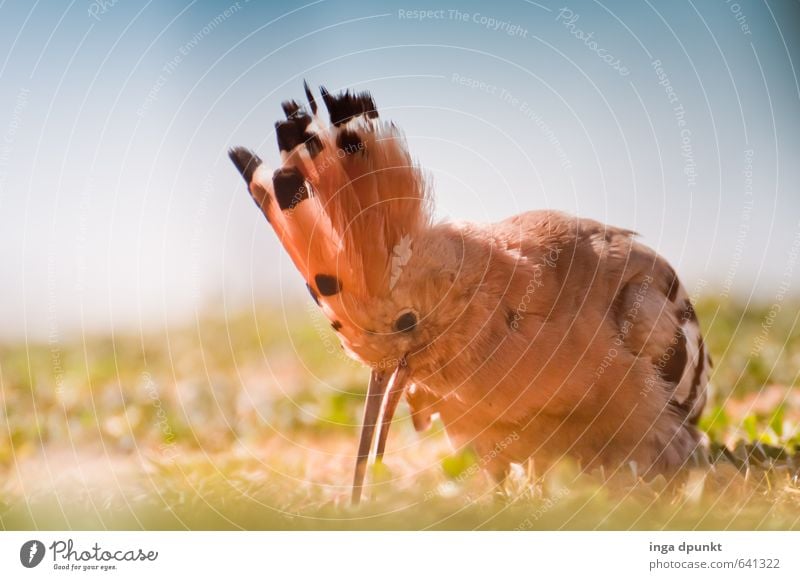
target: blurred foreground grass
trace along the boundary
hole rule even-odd
[[[471,452],[453,453],[440,426],[418,436],[403,411],[397,415],[384,465],[374,470],[369,500],[356,510],[347,504],[367,371],[343,356],[334,333],[312,306],[298,306],[291,315],[266,308],[232,317],[207,316],[195,324],[140,336],[85,336],[72,341],[0,345],[0,501],[0,527],[7,529],[241,529],[800,529],[800,455],[800,391],[796,390],[800,365],[798,307],[783,302],[780,311],[705,300],[697,306],[714,361],[714,393],[701,424],[714,443],[713,466],[699,465],[680,482],[640,481],[633,472],[583,474],[567,462],[544,475],[522,465],[502,487],[496,487],[479,471]]]

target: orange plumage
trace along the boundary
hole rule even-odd
[[[369,93],[332,95],[321,89],[331,123],[323,122],[314,97],[306,85],[310,111],[291,100],[283,104],[287,119],[275,124],[284,167],[271,174],[256,155],[240,147],[230,154],[260,206],[350,355],[372,368],[354,485],[354,501],[358,502],[369,452],[382,456],[394,408],[405,393],[416,428],[424,430],[438,413],[453,443],[475,447],[489,472],[501,478],[510,463],[532,459],[544,465],[566,454],[577,456],[586,467],[602,465],[613,469],[634,460],[643,474],[670,473],[680,468],[702,440],[695,426],[705,402],[710,363],[691,302],[668,262],[635,239],[635,233],[553,211],[530,211],[495,224],[431,223],[431,198],[424,174],[409,155],[404,137],[393,124],[381,120]]]

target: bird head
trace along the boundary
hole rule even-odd
[[[307,107],[290,100],[282,103],[286,118],[275,125],[282,167],[272,172],[255,153],[240,147],[230,150],[230,156],[247,183],[251,195],[303,277],[314,300],[329,319],[347,353],[372,369],[354,479],[353,500],[358,503],[376,428],[378,432],[377,455],[381,457],[391,419],[401,395],[413,376],[415,367],[424,367],[435,355],[435,343],[455,321],[464,302],[457,286],[462,241],[457,230],[445,224],[432,225],[430,214],[431,200],[425,176],[409,155],[404,137],[394,124],[380,119],[372,97],[367,93],[345,92],[335,95],[321,87],[322,98],[329,115],[324,120],[312,93],[306,84]]]
[[[351,357],[374,369],[393,368],[402,358],[411,368],[424,367],[436,350],[433,346],[451,329],[465,305],[461,288],[459,238],[447,225],[438,225],[418,232],[414,238],[404,236],[388,256],[387,282],[385,291],[363,299],[354,299],[347,304],[345,319],[334,325],[345,350]]]

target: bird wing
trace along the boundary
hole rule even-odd
[[[627,251],[616,252],[613,259],[624,264],[622,278],[625,283],[615,295],[611,307],[612,318],[624,339],[625,346],[633,353],[650,359],[657,373],[671,391],[670,406],[695,424],[705,406],[711,360],[704,343],[700,326],[690,297],[669,263],[652,249],[632,238],[627,241],[619,239],[619,234],[613,234],[609,243]]]
[[[664,384],[670,391],[669,406],[695,424],[706,402],[706,388],[711,366],[711,360],[704,343],[696,314],[689,296],[669,263],[655,251],[636,240],[636,232],[553,211],[532,211],[515,216],[497,224],[495,232],[508,248],[531,260],[541,260],[542,252],[552,252],[556,247],[561,258],[558,268],[569,272],[561,276],[562,286],[559,299],[569,305],[566,310],[578,304],[584,311],[586,302],[603,317],[603,324],[611,326],[615,336],[634,356],[649,359],[661,381],[642,388],[663,388]]]

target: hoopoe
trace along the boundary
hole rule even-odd
[[[554,211],[529,211],[492,224],[433,222],[429,180],[410,155],[403,135],[394,124],[381,119],[369,92],[332,94],[320,88],[330,122],[324,120],[314,96],[306,83],[307,107],[290,100],[282,104],[286,119],[275,124],[282,166],[273,173],[253,152],[237,146],[229,153],[252,195],[307,284],[310,294],[330,321],[348,355],[372,368],[356,464],[352,498],[358,504],[371,451],[381,460],[396,406],[405,394],[416,430],[425,430],[437,414],[455,446],[472,446],[491,475],[501,480],[510,464],[532,460],[544,466],[567,454],[579,459],[584,467],[616,468],[634,461],[642,474],[675,473],[702,441],[696,425],[704,406],[711,363],[690,298],[667,260],[637,240],[634,232]]]

